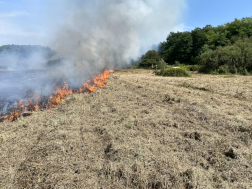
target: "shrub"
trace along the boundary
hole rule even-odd
[[[237,74],[248,75],[250,74],[248,73],[252,71],[252,37],[249,38],[247,37],[235,41],[233,45],[228,45],[223,47],[221,46],[219,47],[215,50],[213,50],[206,45],[205,47],[204,45],[204,51],[200,56],[200,61],[202,65],[202,66],[199,70],[199,72],[207,73],[220,74],[230,74],[228,73]]]
[[[174,77],[191,77],[191,73],[185,68],[184,67],[182,68],[168,68],[155,71],[154,70],[155,75],[167,76]]]
[[[198,72],[208,74],[212,72],[212,68],[205,65],[204,65],[200,67],[198,71]]]
[[[199,65],[186,65],[184,66],[187,70],[192,71],[197,71],[201,68],[200,67]]]
[[[154,59],[145,59],[143,60],[142,60],[139,66],[142,67],[151,67],[152,65],[156,65],[159,63]]]
[[[158,52],[155,51],[155,50],[151,50],[149,51],[144,55],[143,56],[141,61],[139,65],[140,67],[144,67],[147,68],[153,66],[151,65],[155,65],[159,64],[160,58]]]
[[[230,74],[229,69],[227,65],[223,65],[221,66],[217,69],[217,73],[220,74],[229,74],[229,72]]]

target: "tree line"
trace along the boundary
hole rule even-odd
[[[177,63],[181,63],[185,65],[201,65],[200,71],[207,73],[240,73],[245,74],[252,71],[252,17],[247,17],[240,19],[235,19],[234,21],[215,27],[208,25],[202,28],[198,28],[198,27],[191,31],[179,32],[170,32],[165,41],[160,43],[158,47],[158,51],[149,51],[141,57],[139,64],[140,67],[149,67],[153,64],[160,64],[160,60],[162,60],[169,65],[173,65]]]
[[[14,56],[20,60],[29,58],[35,54],[39,54],[40,55],[44,58],[46,59],[50,59],[52,57],[56,54],[56,51],[53,50],[48,47],[44,47],[39,45],[2,45],[4,46],[0,46],[0,60],[12,56]]]

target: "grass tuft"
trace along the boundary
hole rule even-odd
[[[185,82],[181,85],[184,87],[191,88],[199,90],[207,91],[212,92],[213,90],[209,88],[205,87],[201,87],[193,86],[190,84],[186,82]]]

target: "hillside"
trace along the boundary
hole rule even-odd
[[[123,70],[112,73],[107,85],[91,94],[77,94],[69,95],[57,108],[45,111],[36,111],[31,116],[22,118],[15,122],[0,122],[0,188],[160,188],[252,188],[251,182],[252,178],[252,130],[251,126],[252,118],[252,76],[228,76],[195,74],[190,78],[159,77],[153,75],[151,70]]]

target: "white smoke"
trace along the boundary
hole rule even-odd
[[[165,40],[170,31],[173,31],[176,26],[181,23],[181,19],[186,6],[186,0],[83,0],[56,0],[52,1],[46,0],[38,2],[27,0],[27,6],[31,2],[33,6],[37,3],[42,7],[44,7],[36,13],[43,16],[28,14],[34,17],[33,28],[40,28],[39,35],[30,35],[28,44],[32,41],[41,41],[41,45],[48,46],[59,53],[55,56],[55,60],[60,57],[61,62],[52,66],[48,69],[46,62],[42,57],[37,54],[24,61],[28,64],[16,64],[19,60],[13,58],[8,61],[8,65],[12,70],[43,69],[47,71],[41,72],[22,72],[17,77],[17,73],[0,73],[1,82],[0,85],[0,91],[8,91],[0,97],[0,115],[4,105],[1,105],[1,100],[5,103],[7,101],[20,98],[18,94],[14,92],[17,88],[22,89],[28,89],[35,92],[43,92],[43,95],[48,95],[53,91],[55,86],[63,78],[69,83],[71,87],[79,87],[83,82],[106,69],[119,69],[127,67],[131,59],[139,57],[148,50],[159,43]],[[23,36],[21,40],[22,42],[29,36]],[[8,94],[17,94],[15,97]],[[11,77],[9,80],[7,75]],[[36,25],[41,27],[35,27]]]
[[[170,31],[177,25],[181,18],[182,13],[186,6],[185,0],[110,0],[86,1],[75,0],[71,1],[61,1],[61,7],[57,10],[62,13],[62,9],[66,10],[61,19],[65,22],[59,21],[60,25],[54,25],[55,31],[54,35],[55,37],[52,41],[51,47],[59,53],[58,55],[66,59],[58,74],[70,78],[73,76],[91,76],[100,72],[104,69],[119,69],[125,67],[130,59],[138,57],[142,53],[146,53],[141,51],[146,50],[155,44],[165,40]]]

